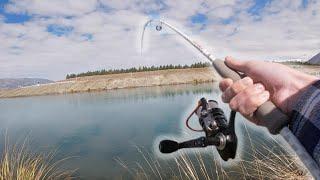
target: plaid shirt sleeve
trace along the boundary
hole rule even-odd
[[[291,119],[289,126],[293,133],[298,139],[305,148],[310,155],[314,158],[318,165],[320,165],[320,81],[317,81],[305,90],[299,99],[297,103],[293,109]]]

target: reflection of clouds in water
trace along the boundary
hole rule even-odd
[[[103,92],[84,93],[80,94],[74,94],[71,96],[77,96],[82,97],[81,102],[91,101],[95,100],[96,101],[107,101],[111,104],[115,99],[117,102],[122,101],[135,101],[144,100],[161,97],[166,98],[170,98],[175,96],[188,95],[193,95],[205,93],[215,93],[220,90],[212,87],[217,87],[217,83],[205,83],[203,84],[187,84],[168,86],[158,86],[150,87],[144,88],[146,87],[128,89],[124,89],[110,90]],[[69,99],[73,102],[71,103],[80,104],[77,98],[73,99]]]
[[[75,133],[68,136],[62,137],[57,143],[57,145],[62,152],[75,152],[71,155],[76,156],[85,156],[89,154],[88,148],[79,148],[79,146],[86,146],[87,142],[94,137],[100,136],[102,131],[102,128],[96,124],[92,124],[84,127],[80,127],[79,129],[75,130]],[[74,148],[77,147],[76,149]]]

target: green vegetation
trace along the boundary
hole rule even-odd
[[[82,73],[76,74],[67,74],[66,79],[74,78],[79,77],[89,76],[100,75],[116,74],[127,73],[137,72],[152,71],[162,70],[173,69],[179,69],[196,68],[200,68],[209,67],[211,63],[207,63],[199,62],[189,65],[171,65],[173,64],[167,65],[153,66],[149,67],[145,66],[139,67],[138,68],[134,67],[126,69],[111,69],[107,70],[105,69],[94,71],[90,71]]]

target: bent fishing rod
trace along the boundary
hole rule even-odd
[[[197,108],[191,113],[186,122],[187,127],[190,129],[187,123],[192,114],[195,113],[199,118],[199,122],[203,129],[201,131],[205,132],[206,136],[193,140],[180,143],[174,141],[168,140],[161,141],[159,147],[161,152],[166,153],[170,153],[182,148],[205,147],[208,145],[213,145],[217,147],[219,153],[223,160],[233,159],[235,156],[237,144],[237,139],[234,130],[234,124],[235,112],[231,110],[231,118],[228,125],[224,119],[223,123],[226,125],[216,127],[220,130],[210,133],[212,129],[212,124],[217,124],[217,117],[214,116],[213,111],[217,109],[217,107],[207,109],[209,103],[205,101],[207,100],[201,99],[198,104]],[[301,161],[315,179],[320,179],[320,171],[319,167],[312,157],[308,153],[299,141],[288,128],[289,117],[274,105],[271,101],[267,101],[258,108],[254,114],[254,118],[258,120],[257,125],[266,127],[271,134],[275,135],[280,134],[295,152]],[[246,76],[232,69],[226,65],[224,61],[216,58],[208,51],[197,43],[189,38],[188,36],[170,24],[162,20],[155,20],[151,19],[145,23],[142,34],[141,41],[141,53],[142,53],[144,33],[147,27],[153,22],[157,22],[156,29],[157,31],[161,31],[164,26],[172,30],[194,47],[209,60],[214,68],[221,77],[233,79],[233,81],[237,81]],[[204,117],[209,117],[206,121],[202,114],[207,115]]]

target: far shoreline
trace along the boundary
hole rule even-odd
[[[57,81],[53,83],[30,86],[7,90],[0,90],[0,98],[11,98],[35,96],[57,95],[64,94],[80,93],[105,91],[109,90],[124,89],[144,87],[164,86],[186,84],[194,84],[207,83],[219,81],[221,77],[215,73],[215,70],[211,67],[202,67],[200,68],[171,69],[152,71],[135,72],[104,75],[99,75],[79,77]],[[308,74],[314,75],[318,77],[320,76],[320,66],[316,65],[301,65],[280,63],[292,68]]]
[[[207,67],[203,68],[174,69],[140,72],[103,75],[89,76],[73,78],[60,81],[53,83],[38,85],[30,86],[19,88],[7,90],[0,90],[0,98],[11,98],[35,96],[57,95],[62,94],[82,93],[89,92],[96,92],[110,90],[123,89],[127,89],[143,87],[165,86],[185,84],[193,84],[208,83],[217,81],[219,77],[214,72],[213,67]]]

